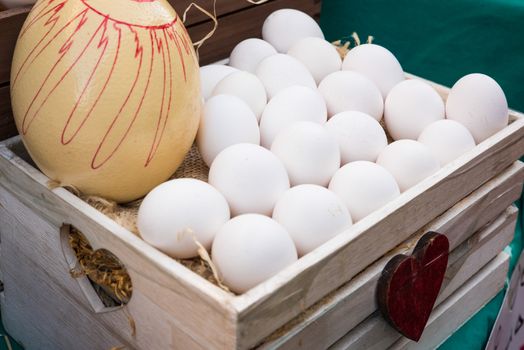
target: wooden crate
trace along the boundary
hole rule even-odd
[[[509,207],[520,195],[524,175],[522,163],[514,163],[524,152],[524,115],[511,111],[511,124],[473,150],[299,261],[278,275],[240,296],[230,295],[155,249],[65,189],[48,187],[48,178],[32,165],[19,140],[14,138],[0,144],[0,264],[5,290],[0,297],[3,318],[8,331],[28,348],[107,349],[120,346],[147,349],[188,348],[245,349],[257,346],[264,348],[324,348],[354,340],[354,332],[364,328],[363,337],[376,336],[375,329],[383,329],[389,346],[403,341],[376,316],[374,291],[380,271],[393,255],[410,250],[421,235],[428,230],[438,230],[449,237],[453,251],[448,272],[448,280],[434,315],[435,322],[442,320],[453,303],[463,305],[468,317],[502,286],[508,258],[495,258],[509,240],[515,220],[515,209]],[[106,309],[85,279],[74,279],[69,272],[76,263],[64,248],[69,224],[82,231],[95,249],[107,249],[120,258],[130,273],[134,290],[130,303],[124,308]],[[224,57],[236,42],[259,33],[263,17],[279,7],[297,7],[313,14],[320,8],[317,1],[274,0],[259,7],[232,0],[219,9],[222,26],[200,57],[208,62]],[[8,82],[11,48],[28,9],[0,12],[1,43],[8,49],[0,54],[0,139],[14,135],[9,107]],[[190,33],[196,38],[208,30],[209,22],[203,17],[198,16],[188,24]],[[467,298],[479,286],[486,286],[484,294],[474,301]],[[445,99],[448,88],[432,84]],[[174,2],[180,14],[189,1]]]

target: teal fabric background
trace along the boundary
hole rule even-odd
[[[370,35],[375,37],[374,43],[385,46],[395,54],[406,71],[451,87],[461,77],[472,72],[481,72],[489,75],[499,82],[506,94],[510,108],[524,111],[524,37],[521,32],[524,21],[524,0],[399,0],[395,1],[379,0],[323,0],[321,25],[328,40],[332,41],[351,37],[351,33],[357,32],[363,41]],[[484,347],[498,312],[504,296],[502,292],[442,345],[440,349],[480,349]],[[524,217],[521,211],[514,241],[506,250],[511,256],[511,271],[522,250]],[[520,209],[524,203],[524,199],[520,198]]]

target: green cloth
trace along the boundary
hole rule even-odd
[[[397,57],[406,71],[451,87],[454,82],[464,75],[475,72],[481,72],[489,75],[499,82],[506,94],[510,108],[524,111],[524,39],[520,33],[524,19],[524,1],[520,0],[408,0],[387,1],[383,0],[323,0],[321,24],[327,39],[331,41],[350,37],[353,32],[357,32],[363,42],[370,35],[374,36],[374,42],[390,49]],[[503,291],[442,345],[440,349],[480,349],[484,347],[503,300]],[[514,241],[506,250],[511,254],[511,271],[522,252],[524,215],[521,211]],[[524,199],[520,198],[520,209],[524,203]]]

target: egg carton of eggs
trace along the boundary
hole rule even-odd
[[[461,79],[452,90],[404,73],[393,53],[373,43],[356,46],[344,58],[324,37],[315,21],[300,11],[281,10],[268,17],[262,31],[264,40],[251,38],[236,45],[227,63],[201,67],[202,96],[205,104],[196,144],[173,179],[152,190],[143,201],[126,205],[117,205],[74,194],[62,188],[50,189],[47,178],[28,161],[18,138],[0,145],[0,218],[7,228],[2,244],[18,244],[21,224],[23,241],[39,253],[25,253],[35,266],[45,267],[51,254],[56,267],[46,269],[62,295],[75,295],[74,301],[64,296],[66,308],[80,311],[82,323],[98,330],[101,344],[107,347],[122,343],[139,348],[167,348],[175,345],[186,348],[276,348],[308,343],[317,348],[328,348],[347,333],[345,339],[387,339],[389,346],[399,339],[398,332],[385,336],[372,330],[384,329],[381,317],[372,317],[368,332],[361,333],[355,327],[375,312],[375,286],[381,270],[393,255],[410,251],[425,231],[442,231],[450,241],[453,274],[438,303],[442,313],[454,303],[447,298],[490,284],[478,301],[482,303],[499,290],[508,258],[502,257],[485,271],[480,269],[506,245],[517,213],[508,207],[520,194],[524,169],[516,161],[524,151],[524,117],[508,109],[502,90],[490,77],[474,74]],[[72,224],[83,232],[95,250],[106,249],[117,255],[127,269],[134,287],[127,309],[138,332],[130,331],[127,312],[101,307],[87,285],[65,278],[59,231],[63,224]],[[15,282],[28,288],[37,282],[39,293],[52,296],[54,286],[29,274],[30,264],[17,267],[26,277]],[[35,311],[39,316],[63,307],[54,297],[50,303]],[[79,341],[94,341],[74,329],[66,330]],[[2,257],[13,265],[14,253],[9,250]],[[322,322],[339,325],[326,333]],[[366,334],[364,338],[353,338],[353,333]],[[474,283],[465,284],[474,275]],[[19,305],[7,304],[13,310]]]

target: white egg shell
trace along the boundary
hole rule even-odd
[[[293,241],[286,230],[279,224],[270,218],[262,215],[252,214],[245,214],[232,219],[222,226],[213,243],[212,252],[212,259],[224,284],[237,293],[243,293],[272,277],[293,263],[297,260],[297,253]]]
[[[256,75],[246,72],[234,72],[223,79],[218,83],[213,91],[213,95],[225,94],[237,96],[247,103],[255,115],[258,122],[267,104],[267,96],[264,85]]]
[[[288,55],[282,54],[277,54],[264,59],[257,68],[256,73],[265,86],[268,96],[270,99],[284,89],[296,85],[300,85],[315,89],[316,89],[316,83],[312,76],[305,66],[298,60]]]
[[[198,247],[195,243],[195,239],[207,249],[209,249],[217,232],[230,218],[230,213],[228,205],[223,195],[209,184],[195,179],[177,179],[163,183],[152,190],[144,199],[138,211],[137,224],[141,237],[148,243],[169,255],[175,258],[184,259],[194,257],[198,255],[197,251]]]
[[[201,91],[202,97],[206,100],[211,97],[214,89],[219,82],[224,78],[230,74],[238,71],[238,69],[224,65],[215,64],[211,65],[200,67],[200,75]]]
[[[324,124],[327,119],[327,108],[324,100],[317,90],[301,86],[293,86],[283,90],[269,101],[263,113],[260,123],[261,145],[269,149],[277,135],[283,130],[295,122],[300,121],[306,121],[315,122],[319,124]]]
[[[439,161],[441,166],[444,166],[475,147],[475,141],[468,129],[458,122],[447,119],[435,122],[426,127],[419,137],[418,141],[428,147],[437,158]]]
[[[436,172],[440,169],[440,163],[432,153],[428,147],[417,141],[411,140],[401,140],[393,142],[382,151],[377,160],[377,164],[381,165],[392,174],[399,186],[401,191],[403,192],[414,186]]]
[[[309,37],[300,40],[293,45],[288,52],[288,55],[294,57],[305,65],[314,78],[317,84],[318,84],[328,75],[341,69],[342,61],[339,53],[331,43],[321,38],[313,37]]]
[[[210,168],[209,177],[209,183],[219,190],[227,200],[234,216],[249,213],[256,213],[270,216],[276,203],[280,197],[290,186],[289,180],[285,167],[275,155],[265,148],[251,144],[239,144],[228,147],[215,158]]]
[[[448,119],[456,120],[468,128],[477,143],[481,142],[507,126],[509,121],[509,114],[507,101],[504,92],[498,83],[487,75],[474,73],[463,77],[453,86],[448,96],[446,106],[446,114]]]
[[[328,75],[320,84],[318,88],[327,103],[328,113],[330,117],[339,113],[352,110],[363,112],[370,115],[378,121],[382,120],[383,110],[383,101],[382,96],[379,90],[373,82],[360,73],[349,71],[340,71]]]
[[[271,151],[282,161],[288,173],[290,181],[292,186],[303,184],[314,184],[322,186],[327,186],[332,176],[340,168],[340,150],[337,142],[323,126],[312,122],[296,122],[278,134],[271,147]]]
[[[358,221],[392,201],[400,195],[400,190],[393,176],[384,168],[374,163],[366,161],[357,161],[344,165],[334,176],[329,185],[329,189],[339,196],[347,207],[354,222]]]
[[[255,38],[252,38],[244,40],[235,46],[230,55],[229,61],[229,65],[243,71],[246,71],[251,73],[255,73],[257,67],[262,60],[277,53],[276,49],[271,44],[261,39]]]
[[[324,35],[319,25],[314,19],[304,12],[293,9],[282,9],[274,12],[267,17],[263,24],[262,31],[262,35],[263,39],[270,43],[279,53],[286,53],[293,44],[303,38],[310,37],[316,37],[324,39]]]
[[[403,81],[395,86],[388,95],[385,102],[384,115],[387,129],[393,139],[397,140],[404,139],[409,139],[416,140],[422,131],[429,125],[434,122],[445,118],[445,108],[443,100],[433,87],[426,83],[421,81],[412,79]]]
[[[273,219],[282,225],[289,233],[295,243],[299,256],[305,255],[343,231],[352,225],[352,219],[345,205],[337,195],[323,187],[315,185],[301,185],[292,188],[284,193],[276,205],[273,214]]]
[[[349,111],[340,113],[334,116],[326,123],[325,127],[338,142],[341,153],[341,163],[342,165],[355,161],[363,160],[375,162],[378,156],[388,143],[386,134],[379,122],[372,117],[364,113],[356,111]]]
[[[260,134],[257,120],[254,114],[246,103],[238,97],[230,95],[218,95],[209,99],[204,106],[197,137],[197,144],[201,155],[205,163],[210,166],[215,158],[221,151],[230,146],[235,144],[244,143],[260,144]]]
[[[364,44],[355,47],[348,52],[343,61],[343,70],[349,70],[356,71],[364,75],[373,81],[377,86],[381,92],[383,98],[385,99],[391,89],[405,78],[403,70],[400,64],[394,55],[388,50],[381,46],[373,44]]]

